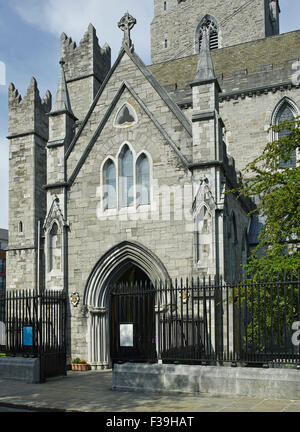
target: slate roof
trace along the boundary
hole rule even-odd
[[[300,30],[291,32],[219,49],[211,52],[215,71],[222,88],[222,80],[226,85],[226,80],[231,79],[237,71],[247,70],[247,75],[256,74],[265,75],[265,80],[269,80],[270,71],[282,70],[286,70],[286,63],[292,60],[294,61],[300,59]],[[193,80],[197,69],[198,55],[190,56],[152,65],[148,67],[162,85],[167,86],[171,86],[175,84],[178,89],[188,87]],[[279,79],[283,79],[282,75],[277,74]]]

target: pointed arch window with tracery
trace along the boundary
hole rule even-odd
[[[203,38],[204,30],[206,29],[208,30],[209,38],[209,44],[210,50],[214,50],[219,48],[219,27],[216,20],[212,17],[210,15],[206,15],[200,22],[197,28],[196,33],[196,51],[199,52],[201,47]]]
[[[285,122],[289,122],[294,120],[295,116],[294,110],[292,106],[287,99],[282,101],[277,110],[274,121],[274,125],[279,125]],[[279,168],[283,169],[287,168],[291,168],[296,166],[296,149],[291,154],[290,159],[286,161],[281,159],[279,164]],[[290,131],[284,128],[280,130],[275,138],[280,139],[284,138],[289,135]]]
[[[140,206],[147,206],[151,204],[152,190],[152,158],[145,149],[137,154],[136,154],[133,147],[127,141],[121,145],[119,152],[114,156],[108,156],[103,162],[101,169],[101,204],[99,208],[100,215],[105,213],[111,210],[110,214],[115,214],[119,211],[126,211],[126,208],[132,212]]]

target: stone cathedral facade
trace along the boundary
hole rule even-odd
[[[279,34],[279,0],[256,0],[243,4],[238,0],[154,0],[154,18],[151,25],[152,65],[145,66],[134,47],[133,28],[137,21],[127,13],[119,22],[121,51],[113,65],[109,45],[100,46],[94,27],[90,26],[78,45],[63,33],[61,37],[61,69],[54,103],[49,92],[41,99],[34,77],[23,99],[12,83],[9,88],[9,130],[10,152],[9,203],[9,247],[7,257],[7,289],[65,290],[74,301],[69,307],[69,327],[70,355],[85,358],[96,368],[110,366],[109,337],[109,294],[111,285],[120,281],[161,280],[188,277],[222,276],[226,282],[240,281],[243,276],[242,267],[252,246],[256,244],[259,222],[248,215],[255,205],[253,201],[226,192],[239,185],[241,169],[261,152],[270,137],[269,126],[299,114],[300,92],[295,66],[300,58],[300,31]]]

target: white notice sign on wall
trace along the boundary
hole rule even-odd
[[[129,323],[131,324],[120,324],[120,346],[123,347],[133,347],[133,324]]]

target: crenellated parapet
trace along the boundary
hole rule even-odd
[[[96,31],[92,24],[90,24],[87,31],[84,35],[78,46],[73,40],[64,33],[61,35],[61,57],[64,62],[64,68],[70,96],[71,106],[74,107],[74,114],[79,120],[83,119],[95,96],[111,67],[111,48],[106,44],[102,47],[100,46]]]
[[[96,32],[96,30],[92,24],[90,24],[86,33],[85,33],[78,46],[75,41],[74,41],[63,32],[61,36],[61,57],[66,61],[66,71],[67,79],[72,79],[79,76],[80,73],[95,73],[98,79],[103,81],[111,65],[111,50],[108,44],[106,42],[101,48]]]
[[[52,99],[51,93],[47,91],[44,97],[41,99],[36,79],[32,78],[26,93],[23,98],[12,82],[9,86],[8,94],[9,106],[9,125],[8,127],[9,137],[14,137],[23,134],[35,133],[39,135],[44,139],[48,139],[48,120],[47,113],[49,113],[51,109]]]

